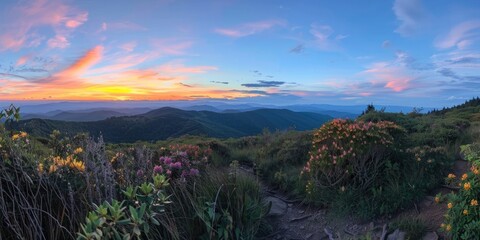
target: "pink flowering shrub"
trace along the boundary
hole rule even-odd
[[[174,144],[176,145],[171,145],[170,144],[169,149],[172,154],[183,152],[187,155],[189,160],[196,163],[207,163],[212,153],[212,150],[208,147],[203,149],[199,146],[195,145],[184,144],[182,145],[178,144]]]
[[[315,189],[339,189],[342,191],[353,190],[364,190],[371,186],[378,176],[385,162],[385,158],[390,154],[390,150],[393,145],[395,134],[403,132],[401,128],[392,122],[382,121],[375,123],[371,122],[355,121],[336,119],[326,124],[314,133],[309,159],[302,172],[308,178],[307,189],[307,193],[311,193]]]
[[[175,152],[170,156],[166,156],[160,157],[158,163],[154,166],[153,170],[155,174],[166,174],[170,178],[175,179],[179,178],[183,180],[186,178],[199,175],[198,165],[191,161],[187,153],[178,151],[179,152]]]

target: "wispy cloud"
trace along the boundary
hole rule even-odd
[[[212,83],[222,84],[226,85],[230,83],[226,81],[209,81]]]
[[[321,50],[328,51],[336,50],[339,49],[338,43],[343,39],[347,37],[348,36],[342,35],[334,34],[334,31],[332,27],[328,25],[324,25],[315,23],[311,25],[310,29],[310,33],[314,38],[314,40],[313,45]]]
[[[169,55],[183,55],[187,54],[186,50],[190,48],[194,43],[193,41],[189,40],[181,40],[173,38],[158,38],[156,39],[152,39],[150,40],[151,46],[155,49],[154,51],[162,54]]]
[[[256,82],[258,83],[248,83],[242,84],[240,85],[249,88],[259,88],[274,87],[278,87],[286,83],[282,81],[270,81],[260,80]]]
[[[404,36],[409,36],[417,32],[419,27],[426,18],[426,14],[424,10],[420,0],[394,0],[393,10],[399,22],[399,27],[394,31]]]
[[[62,1],[56,0],[47,1],[47,0],[20,1],[16,6],[10,9],[5,8],[0,13],[0,20],[4,22],[8,22],[8,28],[0,29],[0,51],[11,50],[18,50],[25,47],[38,46],[44,39],[48,39],[48,46],[54,48],[58,47],[62,48],[68,46],[68,39],[73,29],[77,28],[87,21],[88,17],[88,12],[79,10],[71,6],[67,5]],[[49,27],[54,31],[54,36],[41,36],[36,30],[40,27]]]
[[[137,42],[135,41],[130,41],[132,42],[128,42],[120,45],[119,48],[127,52],[131,52],[136,48],[137,44]]]
[[[302,53],[305,49],[304,44],[299,44],[294,47],[295,48],[290,49],[290,52],[293,53],[297,54]]]
[[[218,28],[214,29],[215,32],[222,35],[234,38],[246,37],[247,36],[266,31],[267,30],[271,29],[278,26],[285,26],[286,22],[282,20],[268,20],[264,21],[254,22],[244,24],[229,28]]]
[[[449,33],[445,36],[440,38],[435,42],[435,46],[440,49],[446,49],[456,47],[459,49],[464,49],[473,43],[474,40],[480,39],[480,20],[472,20],[470,21],[462,22],[451,29]]]

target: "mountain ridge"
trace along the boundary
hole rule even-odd
[[[188,111],[170,107],[164,107],[141,114],[130,116],[114,116],[103,120],[86,122],[77,122],[41,119],[31,119],[10,123],[8,127],[17,130],[22,130],[41,137],[46,137],[55,129],[70,135],[82,132],[89,132],[93,137],[102,134],[106,142],[117,142],[156,141],[188,134],[193,135],[202,135],[221,138],[238,137],[260,134],[264,129],[275,130],[284,130],[288,129],[307,130],[318,128],[325,122],[331,120],[332,116],[306,112],[296,112],[285,109],[261,109],[244,112],[222,113],[207,111]]]

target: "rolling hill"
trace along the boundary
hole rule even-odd
[[[244,112],[222,113],[207,111],[187,111],[169,107],[165,107],[142,114],[131,116],[111,117],[104,120],[88,122],[77,122],[41,119],[30,119],[8,124],[9,128],[26,131],[37,136],[47,136],[55,129],[70,135],[81,132],[88,132],[95,137],[101,133],[106,141],[111,143],[145,141],[156,141],[188,134],[193,135],[202,135],[221,138],[239,137],[258,134],[265,128],[272,130],[283,130],[291,128],[298,130],[308,130],[320,127],[325,122],[333,118],[327,115],[305,112],[297,112],[281,109],[262,109]]]

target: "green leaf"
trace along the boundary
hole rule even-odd
[[[139,226],[135,226],[133,230],[134,234],[138,236],[142,235],[141,234],[141,232],[139,228],[137,227]]]

